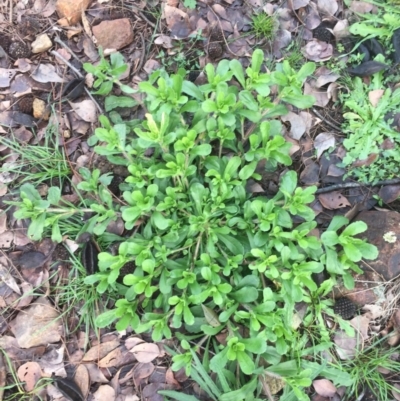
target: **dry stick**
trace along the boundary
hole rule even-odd
[[[222,25],[220,19],[213,9],[208,5],[208,7],[212,13],[213,13],[217,20],[220,28],[223,34],[223,31]],[[240,57],[238,55],[231,50],[227,41],[225,37],[225,34],[222,35],[227,49],[230,53],[236,57]]]
[[[13,6],[13,0],[10,0],[9,2],[10,6],[9,19],[10,24],[12,24],[12,20]]]
[[[142,52],[140,60],[138,65],[134,72],[134,74],[140,71],[144,65],[146,52],[146,45],[145,41],[144,36],[141,31],[140,33],[139,31],[140,38],[141,36],[142,48]]]
[[[326,193],[332,191],[339,189],[355,188],[362,187],[372,187],[384,185],[391,185],[400,184],[400,178],[396,178],[396,179],[385,180],[370,184],[366,184],[362,183],[354,182],[338,184],[333,185],[326,187],[321,188],[316,191],[316,194]]]
[[[325,118],[314,108],[312,108],[312,112],[318,117],[325,123],[331,127],[332,128],[340,132],[342,131],[341,128],[334,124],[329,121]]]
[[[53,51],[49,52],[52,54],[57,58],[65,63],[71,70],[75,72],[78,77],[83,79],[84,77],[80,72],[79,70],[78,70],[71,64],[62,56],[57,52],[53,50]],[[92,95],[89,90],[85,87],[85,90],[88,95],[95,104],[100,113],[103,113],[103,111],[99,104],[97,102]]]
[[[54,40],[55,42],[59,44],[67,50],[80,64],[83,64],[79,57],[75,54],[69,46],[65,43],[57,36]]]

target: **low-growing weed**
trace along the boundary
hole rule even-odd
[[[207,374],[218,375],[218,385],[209,390],[220,400],[257,399],[263,390],[258,377],[269,374],[282,376],[286,385],[282,400],[308,400],[303,388],[310,385],[312,377],[330,375],[327,367],[298,358],[299,324],[294,324],[297,314],[295,305],[301,301],[310,306],[309,325],[322,324],[320,315],[330,309],[328,304],[316,311],[316,299],[323,298],[339,276],[348,288],[353,286],[352,271],[360,272],[357,261],[377,258],[377,249],[357,236],[368,228],[363,222],[350,223],[343,217],[336,216],[320,238],[313,235],[316,224],[314,211],[308,206],[314,199],[316,187],[300,188],[295,171],[288,170],[281,176],[278,193],[271,197],[248,193],[249,180],[261,180],[257,167],[262,164],[269,170],[291,165],[290,144],[283,138],[281,122],[276,118],[288,112],[287,104],[302,109],[312,106],[315,99],[302,93],[303,82],[315,69],[315,63],[306,63],[296,72],[286,60],[271,73],[262,73],[263,52],[255,50],[250,65],[245,71],[238,60],[223,60],[215,67],[210,64],[204,68],[208,83],[198,86],[184,79],[187,71],[181,70],[170,76],[164,71],[153,72],[148,81],[139,83],[139,90],[144,96],[146,119],[133,126],[123,122],[113,123],[105,116],[100,117],[100,125],[88,144],[112,163],[125,166],[130,173],[120,188],[123,192],[121,202],[116,203],[107,188],[111,181],[111,175],[85,169],[79,170],[83,180],[77,187],[83,195],[80,204],[68,204],[62,200],[58,188],[50,188],[47,198],[42,198],[31,184],[23,184],[16,218],[30,218],[29,234],[37,239],[50,229],[54,240],[60,241],[64,232],[61,224],[73,216],[86,215],[86,220],[80,232],[87,232],[103,238],[110,222],[122,218],[125,225],[124,239],[116,240],[117,252],[112,253],[106,248],[99,255],[98,271],[83,280],[100,294],[121,294],[113,308],[100,315],[95,321],[100,328],[114,323],[119,332],[131,326],[135,333],[150,332],[154,341],[175,336],[181,340],[182,352],[173,357],[173,369],[185,367],[188,374],[196,374],[205,379],[198,367],[195,340],[206,345],[202,362]],[[313,279],[313,274],[325,270],[331,274],[331,281],[319,287]],[[108,82],[121,84],[90,66],[90,71],[111,89]],[[120,272],[127,263],[134,264],[131,274],[124,275]]]
[[[270,16],[263,11],[255,14],[252,18],[252,29],[255,35],[260,38],[272,39],[273,35],[277,28],[276,20],[274,16]]]
[[[352,91],[342,97],[346,113],[342,116],[347,120],[343,126],[343,132],[348,135],[343,144],[347,152],[343,160],[343,166],[349,168],[350,174],[356,177],[359,181],[371,183],[384,179],[390,179],[399,175],[399,168],[400,156],[397,151],[400,141],[400,133],[392,126],[393,118],[390,114],[397,110],[400,104],[400,89],[393,90],[386,87],[383,82],[383,72],[374,74],[370,84],[363,83],[362,79],[357,77],[352,80]],[[378,99],[373,101],[377,95]]]

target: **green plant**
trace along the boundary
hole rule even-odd
[[[302,360],[285,360],[297,349],[298,327],[293,325],[296,302],[313,303],[313,294],[320,294],[312,275],[327,268],[331,275],[331,285],[337,276],[344,276],[346,286],[352,286],[348,271],[358,269],[354,263],[361,255],[370,259],[377,256],[376,248],[353,236],[367,228],[359,224],[351,225],[339,232],[348,221],[335,219],[319,241],[312,233],[316,225],[314,212],[308,205],[314,198],[316,187],[298,188],[297,173],[289,171],[282,175],[278,192],[273,197],[257,196],[245,191],[249,179],[261,180],[256,168],[261,163],[271,170],[290,165],[289,145],[282,136],[282,126],[277,117],[287,113],[286,103],[303,109],[312,106],[315,98],[301,94],[304,80],[315,71],[315,63],[307,63],[297,72],[285,60],[271,73],[261,71],[263,52],[255,50],[249,67],[245,71],[238,60],[222,60],[216,68],[211,64],[204,67],[208,82],[200,86],[184,80],[185,70],[170,76],[164,71],[155,71],[146,82],[139,83],[139,91],[143,94],[147,117],[134,128],[122,122],[113,124],[104,116],[89,143],[112,163],[125,166],[130,174],[121,186],[123,199],[116,203],[106,188],[112,178],[97,171],[80,170],[83,180],[77,187],[82,192],[80,204],[71,205],[64,202],[56,188],[51,188],[45,200],[28,184],[22,187],[16,217],[31,219],[30,232],[36,239],[51,227],[53,239],[59,241],[62,234],[60,223],[84,213],[90,216],[81,230],[103,237],[109,222],[121,217],[125,224],[125,238],[115,238],[119,246],[115,255],[105,251],[99,254],[99,271],[85,278],[86,285],[94,285],[100,294],[117,293],[120,297],[113,308],[100,315],[95,322],[101,328],[117,320],[116,327],[120,331],[131,326],[136,333],[151,332],[154,341],[172,337],[172,329],[186,329],[179,335],[184,353],[173,358],[174,369],[188,365],[195,358],[187,344],[191,339],[204,338],[213,354],[205,353],[209,370],[223,373],[219,379],[224,392],[261,392],[256,376],[270,372],[284,375],[290,388],[285,392],[303,400],[308,399],[302,389],[310,382],[301,374]],[[134,273],[121,277],[121,269],[128,263],[134,263]],[[217,340],[219,333],[226,333],[226,347]],[[223,377],[237,378],[228,384]],[[348,255],[356,244],[357,254]]]
[[[252,29],[255,35],[260,38],[272,39],[273,35],[277,28],[276,20],[274,16],[270,16],[263,11],[256,14],[252,17]]]
[[[194,36],[189,37],[189,48],[185,49],[183,41],[179,41],[175,49],[167,53],[162,49],[155,58],[159,59],[164,68],[170,73],[176,73],[179,69],[183,69],[187,71],[198,70],[200,69],[199,58],[204,55],[204,50],[196,47],[197,42],[201,40],[201,35],[197,34]]]
[[[384,42],[388,46],[390,46],[390,42],[394,31],[400,28],[399,12],[398,7],[389,5],[387,2],[381,3],[380,2],[368,1],[370,3],[380,7],[378,14],[372,13],[359,14],[362,20],[354,23],[350,26],[350,33],[354,35],[359,35],[366,39],[374,38],[378,38]]]
[[[111,53],[109,62],[105,57],[101,49],[100,50],[100,60],[96,66],[89,63],[84,63],[83,66],[86,72],[93,74],[97,79],[94,81],[93,88],[97,89],[95,94],[107,96],[112,91],[114,84],[117,84],[123,92],[130,94],[136,92],[130,87],[120,82],[119,78],[124,74],[128,67],[121,53]],[[132,104],[125,104],[121,107],[133,107],[136,103]],[[125,96],[123,102],[129,102],[128,98],[133,101],[133,99]]]
[[[346,392],[346,400],[350,400],[359,396],[362,392],[366,390],[373,394],[378,399],[384,401],[393,399],[393,393],[397,397],[400,392],[396,386],[391,383],[391,379],[400,373],[400,363],[397,356],[400,347],[392,348],[388,348],[382,343],[388,338],[386,337],[373,342],[366,348],[358,352],[353,359],[342,361],[336,361],[337,368],[348,373],[351,377],[352,384],[348,388]]]
[[[353,79],[352,91],[343,97],[345,107],[348,111],[342,116],[347,120],[343,127],[343,131],[348,135],[343,144],[347,151],[342,165],[349,169],[349,173],[364,182],[373,182],[398,176],[400,156],[396,150],[400,140],[398,131],[391,126],[390,114],[400,106],[400,89],[392,90],[384,87],[383,78],[383,72],[375,73],[369,85],[365,84],[359,77]],[[376,104],[372,104],[369,95],[375,96],[382,89],[382,95]],[[393,145],[382,147],[385,140]]]
[[[10,155],[4,156],[1,159],[0,173],[5,174],[11,179],[21,184],[28,181],[37,184],[58,179],[61,184],[70,174],[70,169],[64,153],[57,140],[58,136],[55,134],[57,125],[53,118],[51,118],[43,139],[43,143],[35,144],[23,144],[13,136],[9,138],[5,137],[0,137],[0,143],[12,151],[13,161],[9,160]]]

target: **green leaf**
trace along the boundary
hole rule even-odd
[[[360,261],[362,258],[362,254],[358,247],[351,243],[346,243],[348,244],[343,244],[343,249],[346,255],[351,261],[356,262]]]
[[[239,93],[239,98],[244,105],[249,109],[253,111],[258,111],[259,107],[258,103],[255,100],[253,96],[250,91],[246,90],[244,90]]]
[[[59,187],[50,187],[48,191],[48,195],[47,198],[51,205],[58,205],[59,202],[61,198],[61,191]]]
[[[255,369],[255,366],[253,361],[247,353],[243,351],[239,351],[238,353],[237,351],[237,360],[241,369],[245,374],[250,375],[252,374]]]
[[[110,310],[101,314],[96,318],[95,323],[97,327],[102,328],[106,327],[113,323],[117,318],[116,313],[115,315],[115,310]]]
[[[240,401],[249,399],[256,389],[257,388],[258,378],[256,375],[250,382],[246,384],[241,388],[240,389],[229,392],[227,392],[219,397],[219,401]]]
[[[124,96],[118,96],[110,95],[112,96],[107,96],[105,99],[105,110],[108,112],[118,107],[133,107],[139,103],[134,99],[130,97]]]
[[[258,163],[257,161],[254,161],[249,164],[248,164],[240,170],[239,174],[239,178],[243,180],[246,180],[250,178],[253,174],[254,173]]]
[[[191,96],[200,101],[202,101],[204,100],[204,96],[199,87],[192,82],[188,81],[184,81],[182,87],[183,94],[184,93],[190,96]]]
[[[230,68],[233,73],[235,77],[239,82],[244,89],[245,86],[245,81],[243,67],[241,63],[236,59],[232,59],[229,63]]]
[[[197,397],[180,392],[169,390],[159,390],[157,393],[161,395],[169,397],[177,401],[199,401]],[[187,8],[186,2],[189,0],[185,0],[185,5]]]
[[[361,233],[366,231],[367,229],[368,228],[366,223],[362,221],[358,221],[352,223],[344,229],[344,230],[341,235],[342,236],[354,236]]]
[[[195,146],[193,149],[190,150],[190,154],[194,156],[207,156],[211,153],[212,149],[211,145],[209,144],[203,144]]]
[[[249,303],[253,302],[258,299],[259,294],[258,293],[257,288],[253,287],[244,287],[239,290],[234,292],[229,293],[229,297],[240,303]]]
[[[244,249],[242,243],[240,242],[235,238],[231,236],[223,234],[217,233],[217,236],[219,240],[223,242],[230,252],[235,255],[238,254],[242,254],[244,253]]]
[[[375,245],[366,243],[356,245],[362,254],[362,257],[369,260],[376,260],[379,254],[378,248]]]
[[[282,177],[280,185],[280,189],[281,191],[289,194],[293,194],[294,190],[296,189],[297,183],[297,176],[296,172],[291,170],[292,171],[289,171]]]

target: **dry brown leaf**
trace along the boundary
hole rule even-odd
[[[20,366],[17,371],[18,377],[21,382],[25,382],[24,387],[27,392],[34,390],[36,384],[42,376],[42,372],[40,366],[37,362],[27,362]]]
[[[36,302],[24,310],[19,312],[14,320],[10,322],[11,330],[15,336],[21,348],[28,348],[36,346],[60,341],[63,326],[58,322],[59,314],[46,298],[39,298]]]
[[[400,185],[386,185],[381,188],[379,192],[379,196],[386,204],[393,202],[399,198],[400,196]]]
[[[54,66],[50,64],[39,64],[39,65],[30,76],[36,81],[42,83],[57,82],[61,83],[67,81],[61,77],[57,74]]]
[[[159,35],[155,38],[154,43],[158,45],[162,45],[164,48],[169,49],[174,47],[172,43],[172,41],[171,37],[167,35],[162,34],[160,35]]]
[[[83,361],[87,362],[90,361],[95,361],[99,360],[103,358],[120,345],[120,341],[119,340],[115,340],[113,341],[108,341],[94,346],[90,349],[88,351],[83,357]]]
[[[338,191],[333,191],[331,192],[318,195],[318,198],[322,205],[327,209],[332,210],[342,208],[347,206],[351,206],[351,205],[347,198]]]
[[[81,391],[85,399],[87,399],[88,393],[89,395],[90,385],[90,379],[88,371],[85,365],[81,364],[77,367],[75,374],[74,379],[77,385]]]
[[[150,343],[141,343],[132,348],[129,352],[133,353],[133,354],[139,362],[145,363],[153,361],[156,358],[160,355],[160,351],[158,346],[156,345],[158,344]]]
[[[339,20],[336,24],[333,29],[333,33],[336,39],[341,39],[350,36],[349,27],[349,23],[347,19],[343,20]]]
[[[88,99],[78,103],[69,102],[69,103],[77,115],[83,120],[87,122],[95,123],[97,120],[97,112],[95,103],[92,100]]]
[[[338,4],[336,0],[317,0],[317,6],[319,11],[323,14],[327,16],[332,16],[337,12],[338,8]]]
[[[2,249],[6,249],[10,248],[13,244],[14,237],[14,233],[11,231],[6,231],[8,232],[1,233],[0,236],[0,246]],[[1,276],[1,267],[0,269],[0,278]],[[13,289],[14,288],[9,285],[11,289],[12,288]]]
[[[332,57],[333,53],[333,46],[325,42],[319,41],[315,39],[310,41],[303,47],[301,49],[302,54],[308,59],[316,62],[327,61]]]
[[[384,90],[382,89],[375,89],[377,90],[373,90],[368,93],[368,97],[370,102],[373,107],[377,107],[378,104],[380,100],[384,93]]]
[[[100,369],[96,364],[89,364],[85,364],[85,365],[88,371],[91,383],[108,383],[109,381],[104,375],[102,371]]]
[[[336,346],[336,351],[342,360],[346,360],[353,359],[357,351],[362,348],[362,343],[360,343],[357,335],[353,337],[348,336],[345,331],[340,330],[335,333],[333,340]]]
[[[317,151],[317,159],[319,159],[325,150],[329,149],[330,147],[334,147],[336,142],[335,137],[332,133],[321,133],[315,138],[314,142],[314,146]]]
[[[356,13],[360,13],[362,14],[371,12],[373,8],[373,4],[369,3],[370,2],[358,1],[352,1],[349,8],[354,12]]]
[[[18,71],[14,69],[10,69],[0,68],[0,88],[5,88],[9,87],[11,81],[14,77],[17,72]]]
[[[315,83],[315,88],[320,88],[328,83],[335,82],[340,76],[340,75],[333,72],[329,69],[323,66],[319,68],[315,71],[314,76],[318,78],[317,79]]]
[[[290,111],[285,115],[281,117],[281,120],[285,122],[289,122],[290,124],[290,133],[289,135],[294,139],[299,140],[306,131],[307,125],[306,121],[301,117],[303,116],[298,114]]]
[[[324,397],[333,397],[335,394],[337,390],[333,383],[330,380],[326,379],[321,379],[317,380],[314,380],[312,384],[316,392],[320,395]]]
[[[93,395],[93,400],[96,401],[115,401],[116,393],[115,395],[115,390],[109,385],[101,385]]]

